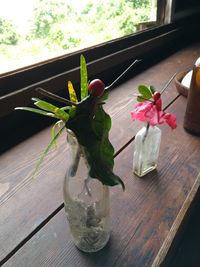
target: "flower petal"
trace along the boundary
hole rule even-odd
[[[176,116],[172,114],[169,113],[165,113],[164,116],[165,122],[173,129],[175,129],[177,127],[176,120]]]
[[[150,111],[146,112],[146,117],[147,121],[150,125],[155,126],[157,123],[158,125],[158,118],[159,120],[158,113],[157,109],[155,105],[153,105]]]
[[[131,112],[131,117],[134,121],[136,119],[142,121],[147,121],[146,114],[146,113],[150,111],[153,105],[154,104],[148,101],[144,101],[144,102],[139,103],[136,105],[134,110],[132,111]]]

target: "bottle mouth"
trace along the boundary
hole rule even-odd
[[[74,137],[76,137],[75,133],[71,130],[67,128],[66,130],[67,134],[69,134]]]

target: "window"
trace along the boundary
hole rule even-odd
[[[10,72],[10,71],[21,68],[62,55],[83,49],[125,36],[156,25],[157,23],[157,0],[98,0],[100,1],[84,0],[80,1],[76,0],[20,0],[16,1],[10,0],[5,0],[1,6],[0,15],[0,30],[1,34],[0,41],[0,56],[1,60],[0,73]],[[19,4],[23,9],[18,8]]]

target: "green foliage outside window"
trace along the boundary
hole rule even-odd
[[[16,34],[15,29],[11,22],[9,20],[1,19],[0,17],[0,45],[16,45],[18,41],[19,37],[17,33]]]
[[[64,0],[38,0],[33,11],[29,30],[26,35],[21,35],[17,34],[13,26],[0,18],[0,56],[3,61],[10,60],[21,60],[26,59],[40,55],[48,57],[52,53],[58,52],[65,53],[65,50],[69,50],[87,47],[110,40],[124,36],[135,32],[139,23],[152,20],[152,12],[155,20],[156,0],[120,0],[116,1],[110,0],[88,1],[82,8],[77,10],[73,5],[70,6],[68,1]]]

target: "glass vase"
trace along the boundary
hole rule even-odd
[[[86,157],[84,152],[84,148],[80,146],[75,136],[72,132],[68,131],[67,135],[68,151],[68,167],[64,182],[64,204],[70,229],[75,245],[81,250],[85,252],[95,252],[103,248],[109,240],[110,234],[110,223],[109,200],[109,188],[101,183],[98,179],[91,178],[89,175],[89,169]]]
[[[135,145],[134,149],[133,164],[133,171],[137,176],[141,177],[154,170],[157,166],[158,159],[160,146],[161,138],[161,131],[158,127],[149,125],[145,126],[136,134],[134,143]]]

